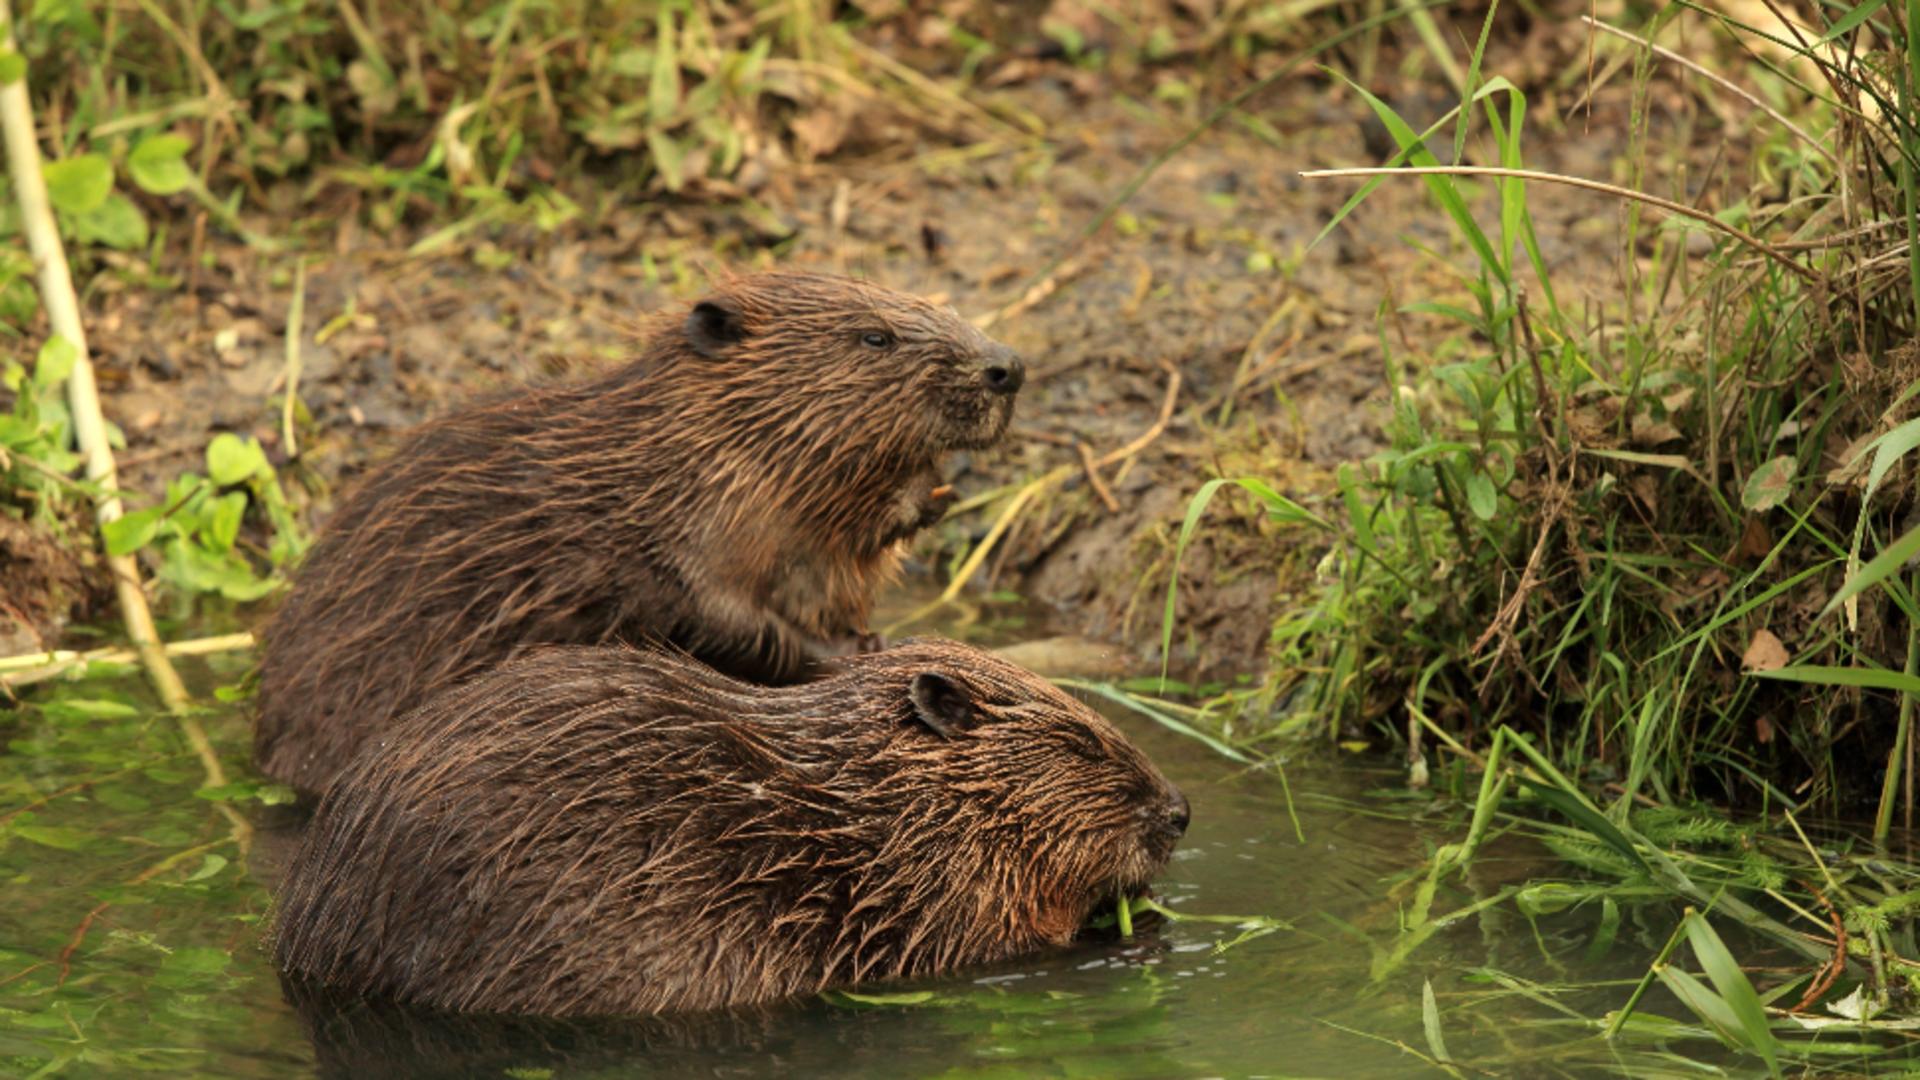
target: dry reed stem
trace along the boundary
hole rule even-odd
[[[0,686],[10,688],[53,679],[77,667],[92,663],[125,663],[139,660],[136,650],[120,647],[106,647],[87,651],[58,650],[0,658]],[[197,656],[252,648],[255,643],[251,633],[240,633],[163,643],[161,650],[167,657]]]
[[[1833,164],[1838,165],[1839,159],[1818,140],[1809,133],[1755,95],[1693,61],[1628,31],[1614,27],[1584,14],[1579,19],[1590,27],[1633,43],[1710,81],[1742,99],[1771,118],[1805,142]]]
[[[282,416],[282,444],[289,459],[297,457],[298,451],[294,423],[298,389],[302,370],[301,340],[303,333],[303,322],[306,285],[306,264],[303,258],[296,261],[295,276],[285,335],[286,354]]]

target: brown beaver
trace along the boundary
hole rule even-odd
[[[757,1003],[875,980],[935,975],[1067,944],[1103,897],[1142,894],[1186,830],[1187,801],[1109,722],[1034,675],[974,648],[946,641],[916,641],[839,661],[823,679],[776,689],[741,683],[683,657],[614,646],[537,650],[432,698],[358,753],[327,793],[286,871],[271,946],[283,972],[352,993],[460,1011],[567,1016],[663,1013]]]
[[[284,605],[263,631],[255,759],[267,775],[318,793],[363,738],[427,696],[530,645],[663,641],[744,678],[774,683],[802,678],[815,661],[863,634],[876,589],[897,567],[899,541],[938,518],[952,497],[937,471],[946,451],[991,445],[1005,432],[1024,373],[1020,359],[945,308],[852,278],[774,272],[732,280],[658,329],[639,360],[593,381],[510,396],[424,425],[344,502],[319,538]]]

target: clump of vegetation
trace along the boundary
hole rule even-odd
[[[1344,218],[1381,182],[1424,183],[1469,261],[1456,269],[1458,293],[1381,311],[1380,344],[1392,397],[1389,450],[1341,469],[1331,498],[1294,500],[1256,479],[1214,480],[1193,501],[1179,542],[1185,547],[1216,491],[1243,489],[1275,520],[1327,545],[1317,589],[1275,625],[1272,680],[1198,710],[1196,717],[1236,714],[1238,730],[1286,703],[1264,727],[1341,739],[1365,729],[1405,748],[1416,787],[1437,783],[1474,807],[1466,841],[1432,855],[1432,879],[1464,869],[1496,821],[1519,819],[1589,876],[1533,883],[1519,899],[1541,911],[1584,907],[1610,944],[1623,905],[1690,904],[1656,963],[1603,1028],[1612,1060],[1656,981],[1703,1021],[1698,1033],[1758,1056],[1771,1071],[1824,1059],[1817,1021],[1786,1016],[1822,1003],[1854,1035],[1895,1030],[1917,1000],[1909,871],[1808,842],[1799,817],[1872,812],[1875,840],[1914,817],[1913,709],[1920,693],[1913,450],[1920,445],[1920,133],[1913,104],[1920,60],[1908,9],[1872,3],[1839,12],[1816,34],[1772,34],[1713,15],[1720,30],[1774,58],[1747,68],[1769,90],[1757,97],[1705,74],[1699,93],[1734,96],[1753,114],[1750,187],[1731,182],[1739,153],[1714,159],[1689,202],[1646,195],[1662,162],[1646,95],[1672,57],[1632,34],[1596,62],[1600,75],[1631,78],[1635,107],[1627,186],[1528,170],[1525,96],[1472,59],[1461,106],[1422,132],[1356,84],[1400,150],[1348,202]],[[1534,239],[1527,197],[1543,183],[1575,183],[1620,200],[1621,302],[1594,313],[1565,307]],[[1738,926],[1742,945],[1797,972],[1758,992],[1704,914]],[[1745,808],[1764,823],[1747,829],[1689,809],[1702,801]],[[1456,328],[1436,349],[1403,328],[1420,317]],[[1688,13],[1676,6],[1655,19],[1648,37]],[[1422,907],[1402,944],[1431,932]],[[1680,969],[1683,941],[1707,979]],[[1886,1053],[1887,1044],[1848,1043],[1860,1057]]]

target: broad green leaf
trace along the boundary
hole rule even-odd
[[[117,192],[112,192],[98,207],[86,212],[70,214],[67,219],[76,239],[83,243],[97,243],[120,251],[136,251],[145,247],[150,236],[146,217],[131,200]]]
[[[126,702],[109,699],[60,697],[44,703],[41,707],[44,712],[64,720],[93,719],[132,719],[142,714],[139,708]]]
[[[184,159],[191,144],[186,137],[173,134],[159,134],[143,139],[127,158],[128,171],[134,182],[147,192],[158,195],[170,195],[182,191],[191,183],[192,174]]]
[[[9,85],[20,80],[26,73],[27,66],[24,57],[11,47],[0,52],[0,86]]]
[[[1474,472],[1466,482],[1466,493],[1469,506],[1474,515],[1482,521],[1491,521],[1497,511],[1496,489],[1490,477],[1483,472]]]
[[[223,552],[230,551],[235,543],[248,501],[246,493],[233,490],[212,501],[206,520],[205,540],[212,549]]]
[[[1903,535],[1872,560],[1850,576],[1821,612],[1823,617],[1860,592],[1884,580],[1920,553],[1920,525]]]
[[[1920,444],[1920,416],[1904,423],[1875,439],[1870,445],[1876,452],[1869,470],[1865,499],[1870,500],[1881,484],[1886,474],[1894,464]]]
[[[668,191],[677,193],[684,184],[685,149],[669,135],[659,130],[648,130],[646,138],[647,145],[657,172]]]
[[[1742,504],[1745,509],[1756,512],[1768,510],[1784,502],[1791,492],[1791,483],[1799,465],[1794,457],[1784,455],[1773,458],[1756,469],[1749,477],[1742,492]]]
[[[1685,917],[1685,926],[1690,944],[1703,969],[1737,1021],[1737,1031],[1747,1048],[1763,1057],[1775,1078],[1780,1075],[1776,1040],[1768,1024],[1765,1011],[1753,986],[1723,942],[1702,914],[1690,910]]]
[[[1423,980],[1422,1009],[1423,1026],[1428,1046],[1435,1060],[1442,1062],[1451,1062],[1451,1056],[1444,1041],[1436,998],[1430,979]]]
[[[204,858],[201,866],[185,880],[190,882],[203,880],[215,876],[229,864],[229,860],[224,856],[210,852]]]
[[[674,22],[671,10],[666,4],[659,7],[655,44],[656,49],[651,67],[648,100],[648,116],[655,126],[664,124],[678,111],[681,97],[681,81],[675,45]]]
[[[124,514],[115,520],[102,523],[101,529],[108,555],[116,556],[128,555],[140,549],[150,542],[158,530],[163,518],[163,508],[150,508]]]
[[[45,391],[59,384],[69,376],[78,360],[78,351],[73,342],[59,335],[53,335],[48,338],[39,351],[34,368],[33,383],[36,390]]]
[[[924,1005],[935,1000],[935,992],[928,990],[911,991],[891,993],[862,993],[843,990],[831,992],[830,999],[840,1003],[853,1003],[862,1005],[892,1007]]]
[[[113,173],[111,165],[105,157],[95,152],[45,164],[43,172],[50,200],[56,209],[64,214],[80,214],[96,209],[105,201],[113,186]]]
[[[62,826],[48,826],[21,824],[14,827],[11,832],[33,843],[63,851],[83,851],[95,840],[94,834],[84,829]]]
[[[1654,969],[1659,978],[1677,998],[1710,1026],[1726,1045],[1737,1049],[1741,1044],[1739,1037],[1740,1023],[1738,1016],[1726,1001],[1685,970],[1662,963]]]
[[[210,441],[206,453],[209,477],[218,486],[237,484],[257,475],[270,475],[272,470],[257,440],[249,437],[245,439],[231,432],[221,432]]]
[[[1853,30],[1877,13],[1884,5],[1887,0],[1867,0],[1867,1],[1843,13],[1820,39],[1820,44],[1830,44]]]
[[[1651,870],[1632,842],[1614,823],[1588,806],[1579,798],[1566,791],[1527,780],[1523,776],[1522,781],[1537,797],[1628,859],[1643,871],[1651,874]]]

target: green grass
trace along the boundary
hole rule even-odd
[[[1385,165],[1423,167],[1416,177],[1370,176],[1327,229],[1358,212],[1381,183],[1424,183],[1454,245],[1429,254],[1453,270],[1454,291],[1381,312],[1382,377],[1393,390],[1388,450],[1340,469],[1335,493],[1291,498],[1254,477],[1216,478],[1194,494],[1175,549],[1182,552],[1221,492],[1238,490],[1287,531],[1281,542],[1324,546],[1320,583],[1276,621],[1270,680],[1198,708],[1188,722],[1231,716],[1232,727],[1339,740],[1358,723],[1409,756],[1415,786],[1439,785],[1473,809],[1463,841],[1431,856],[1428,876],[1467,872],[1495,821],[1521,822],[1578,868],[1565,879],[1513,887],[1519,907],[1588,905],[1610,942],[1622,910],[1679,913],[1669,943],[1606,1022],[1572,1014],[1581,1038],[1600,1032],[1615,1063],[1650,1020],[1640,1008],[1656,984],[1700,1021],[1696,1031],[1780,1074],[1786,1066],[1819,1072],[1907,1051],[1899,1017],[1913,1014],[1913,867],[1827,850],[1806,841],[1802,820],[1871,814],[1875,841],[1913,818],[1913,713],[1920,686],[1912,480],[1920,419],[1908,419],[1920,382],[1918,124],[1911,108],[1920,44],[1907,36],[1920,5],[1827,8],[1835,52],[1812,87],[1768,64],[1732,65],[1815,132],[1816,146],[1756,124],[1727,138],[1753,144],[1747,193],[1651,212],[1635,190],[1622,188],[1620,297],[1595,317],[1564,306],[1533,236],[1525,171],[1527,100],[1471,53],[1460,107],[1422,132],[1354,82],[1400,151]],[[1657,60],[1605,38],[1596,46],[1631,63],[1635,107],[1627,175],[1646,188],[1686,161],[1662,156],[1644,104]],[[1812,985],[1807,1004],[1880,1015],[1823,1035],[1762,1006],[1790,1004]],[[1799,972],[1758,992],[1715,925],[1736,927],[1749,966],[1767,956]],[[1388,326],[1415,317],[1454,327],[1438,347],[1406,349]],[[1402,943],[1384,961],[1396,966],[1435,919],[1416,902]],[[1167,590],[1162,647],[1172,645],[1178,562]],[[1686,5],[1664,8],[1652,26],[1705,15]],[[1721,48],[1759,32],[1720,21]],[[1736,807],[1753,824],[1736,826],[1707,804]],[[1689,233],[1712,238],[1704,257],[1688,255]],[[1508,175],[1452,168],[1470,159]],[[1846,230],[1880,221],[1865,241]]]

